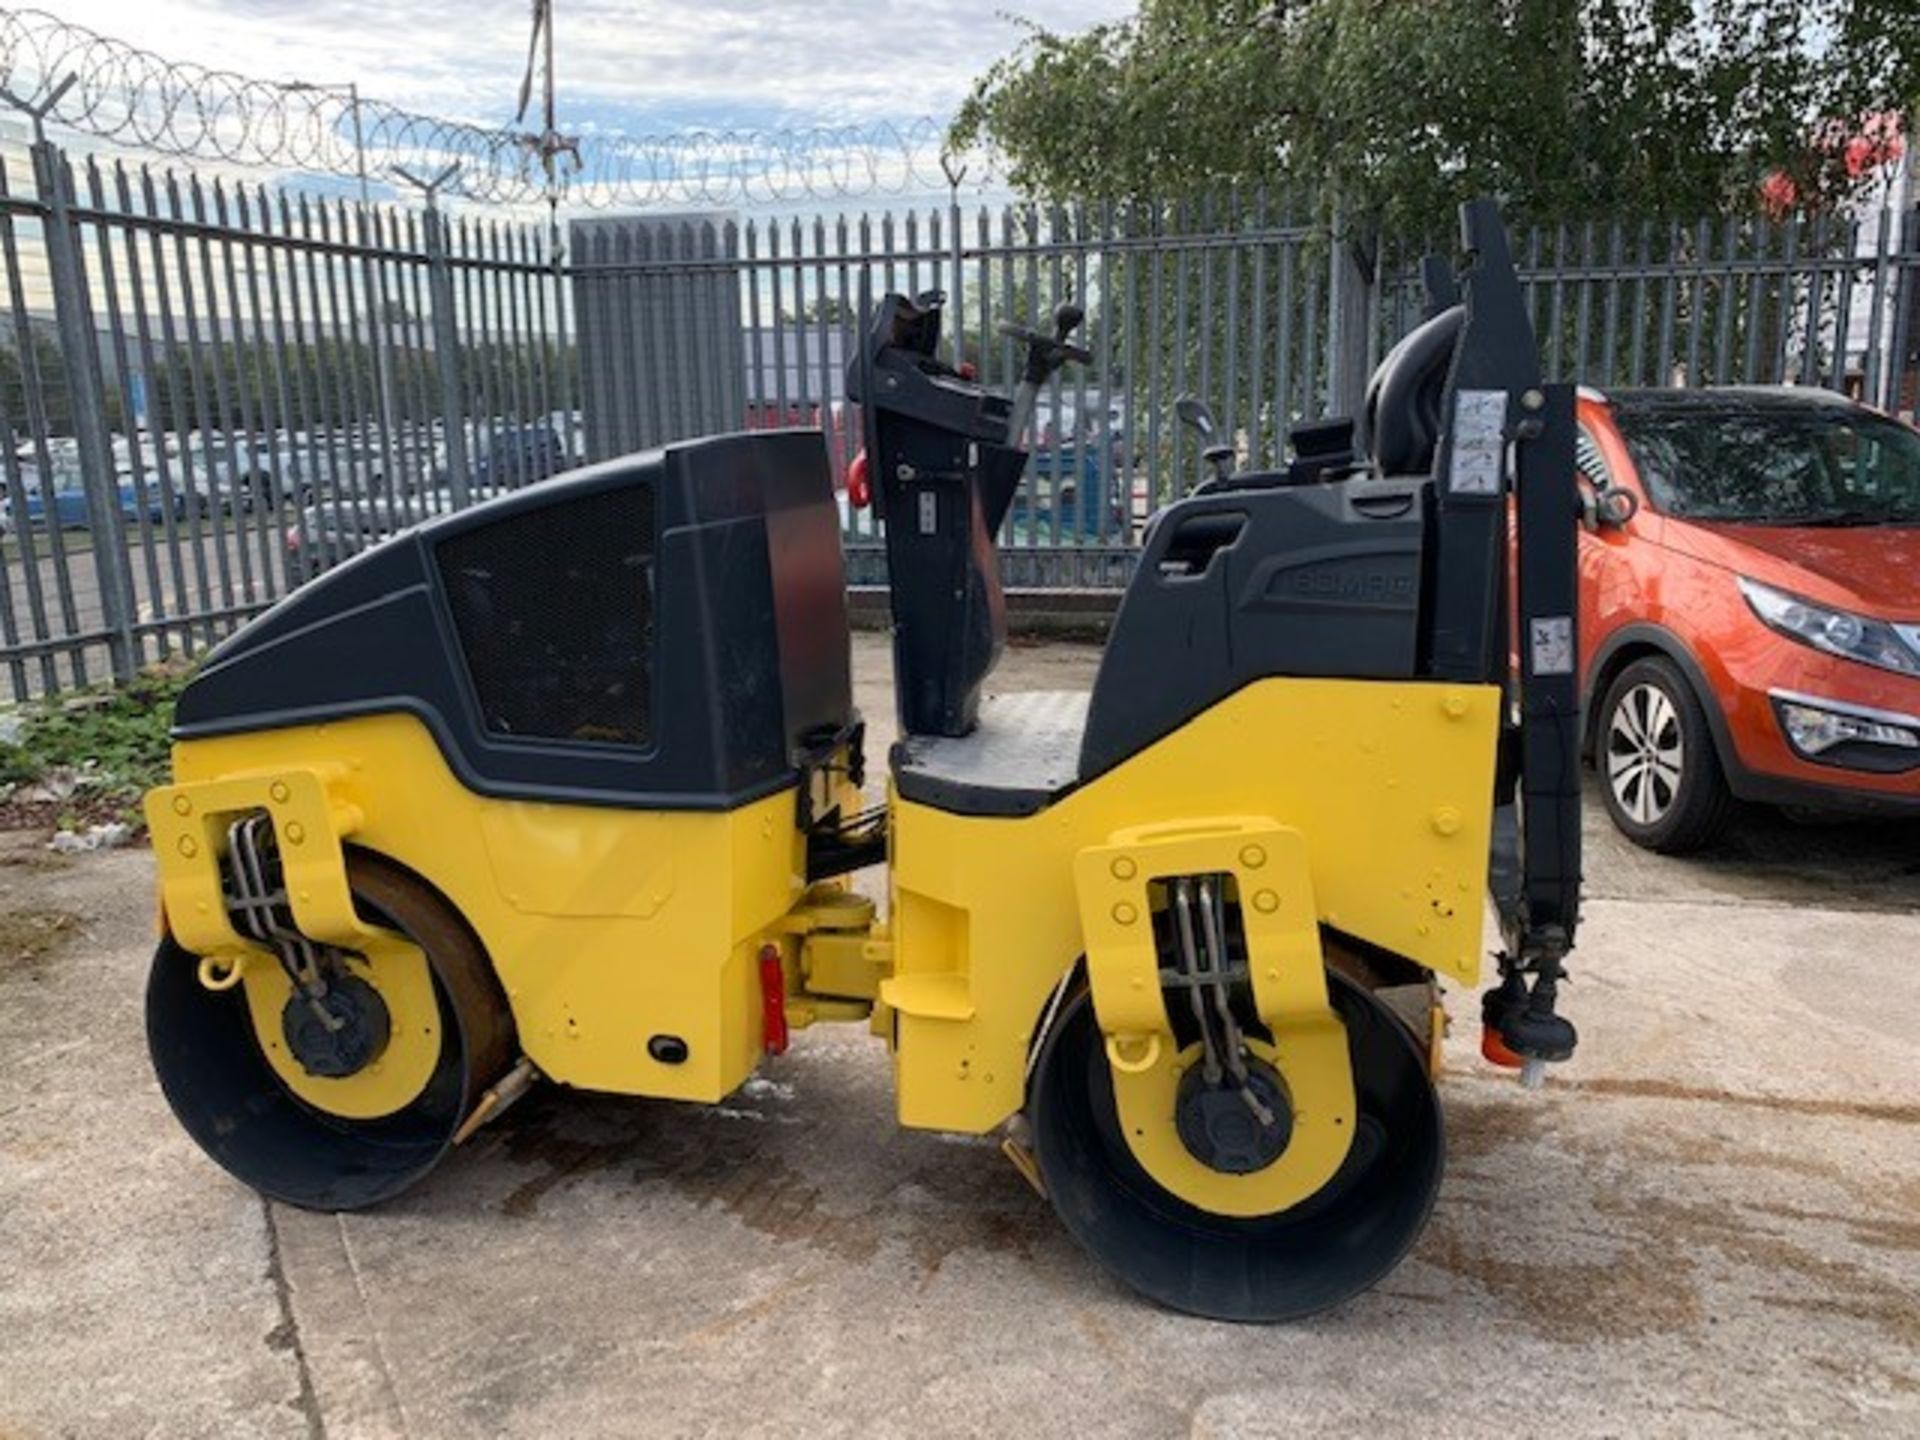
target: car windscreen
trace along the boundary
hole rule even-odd
[[[1789,525],[1920,525],[1920,432],[1868,410],[1833,404],[1754,403],[1731,400],[1724,403],[1616,402],[1615,416],[1654,508],[1675,516],[1700,520]]]

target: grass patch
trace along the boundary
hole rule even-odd
[[[61,543],[65,555],[73,557],[90,553],[95,548],[91,532],[83,529],[61,531]],[[53,554],[53,544],[46,530],[36,524],[32,537],[32,547],[36,559],[44,564]],[[25,547],[17,535],[12,535],[0,542],[0,549],[10,561],[20,562],[24,560]],[[157,533],[159,526],[157,521],[154,526]]]
[[[0,739],[0,828],[83,828],[88,824],[121,821],[140,826],[139,801],[146,790],[168,779],[169,737],[175,702],[192,671],[184,667],[163,667],[146,670],[125,685],[102,686],[1,711],[14,743]]]

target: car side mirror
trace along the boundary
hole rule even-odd
[[[1639,498],[1630,491],[1616,486],[1588,492],[1582,498],[1582,524],[1591,531],[1622,528],[1634,518],[1639,508]]]

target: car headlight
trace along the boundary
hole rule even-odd
[[[1920,649],[1903,637],[1900,630],[1888,622],[1828,607],[1743,576],[1737,582],[1752,610],[1769,628],[1821,651],[1899,673],[1920,676]]]
[[[1774,698],[1783,727],[1797,750],[1810,757],[1820,756],[1840,745],[1855,744],[1886,746],[1897,749],[1920,750],[1920,733],[1906,725],[1892,723],[1894,717],[1879,718],[1847,710],[1838,710],[1777,694]]]
[[[1770,695],[1779,724],[1795,752],[1808,761],[1885,774],[1908,772],[1920,767],[1920,717],[1790,691],[1773,690]]]

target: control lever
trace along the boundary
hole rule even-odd
[[[1236,454],[1235,447],[1221,437],[1217,424],[1209,407],[1202,401],[1192,396],[1182,396],[1176,402],[1176,413],[1180,421],[1196,432],[1203,443],[1202,459],[1213,468],[1216,478],[1223,481],[1230,478]]]
[[[1076,304],[1067,300],[1054,311],[1054,333],[1050,335],[1029,327],[1004,322],[996,328],[1001,336],[1019,341],[1026,346],[1026,361],[1014,395],[1007,433],[1009,446],[1018,448],[1031,423],[1040,388],[1069,360],[1082,364],[1090,364],[1093,358],[1089,349],[1069,343],[1068,337],[1085,321],[1085,311]]]

